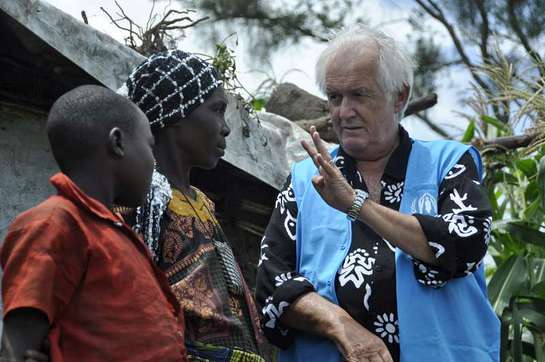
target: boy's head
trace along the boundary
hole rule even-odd
[[[76,173],[85,175],[99,182],[111,182],[114,193],[114,200],[117,204],[132,207],[140,205],[149,189],[154,162],[152,149],[154,142],[147,119],[141,110],[127,99],[104,87],[93,85],[84,85],[67,92],[54,103],[49,114],[46,128],[52,152],[62,172],[70,176]]]

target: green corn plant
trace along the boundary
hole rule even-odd
[[[525,79],[525,72],[518,71],[498,53],[498,62],[479,68],[495,91],[493,95],[475,85],[473,97],[466,102],[475,113],[468,115],[470,122],[461,140],[480,146],[485,166],[485,182],[492,207],[494,221],[492,225],[489,251],[496,266],[487,266],[488,292],[490,301],[501,322],[501,360],[517,362],[530,361],[545,362],[545,140],[545,97],[543,93],[543,79]],[[491,138],[514,135],[514,130],[531,132],[534,140],[527,148],[505,149],[489,146]],[[540,67],[544,64],[534,64]]]

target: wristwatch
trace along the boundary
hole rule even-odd
[[[355,221],[359,217],[359,213],[365,201],[368,199],[369,195],[368,193],[360,189],[355,189],[355,197],[350,208],[348,209],[347,213],[347,217],[351,222]]]

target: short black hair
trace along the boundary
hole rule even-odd
[[[46,128],[52,152],[61,170],[65,172],[77,162],[81,161],[92,155],[99,145],[105,144],[103,141],[113,127],[118,127],[130,135],[136,126],[134,120],[140,112],[137,106],[126,98],[103,86],[91,85],[82,85],[64,94],[53,104],[48,116]]]

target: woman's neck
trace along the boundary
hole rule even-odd
[[[195,198],[195,191],[191,188],[190,181],[190,173],[192,166],[188,165],[181,154],[176,152],[170,152],[161,147],[156,147],[154,152],[157,164],[157,170],[165,176],[172,187],[177,189],[190,197]]]

